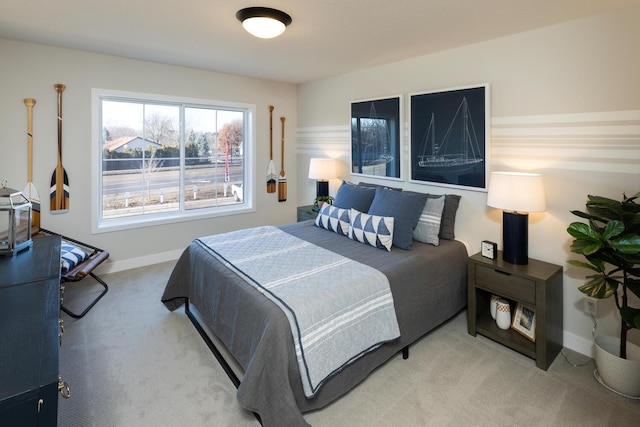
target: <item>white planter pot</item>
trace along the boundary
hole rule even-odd
[[[633,343],[627,342],[627,359],[623,359],[619,357],[619,353],[620,339],[616,337],[604,336],[599,336],[594,339],[595,359],[596,367],[603,384],[617,392],[630,397],[640,397],[640,348]]]

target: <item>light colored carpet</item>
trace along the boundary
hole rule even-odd
[[[83,319],[75,320],[63,314],[66,328],[60,353],[60,374],[71,385],[72,397],[59,400],[59,426],[259,426],[253,415],[239,406],[235,397],[235,389],[181,309],[170,313],[159,300],[173,265],[169,262],[149,267],[105,275],[110,291]],[[593,379],[593,363],[574,368],[560,355],[546,372],[536,368],[534,361],[481,336],[473,337],[466,332],[466,312],[462,312],[451,321],[424,337],[411,347],[408,361],[397,355],[344,397],[325,408],[305,415],[308,422],[315,426],[524,426],[631,426],[640,424],[640,402],[620,397],[606,390]],[[91,287],[72,285],[65,299],[68,306],[80,310],[81,299],[95,291]],[[565,350],[572,361],[582,363],[589,360],[581,355]]]

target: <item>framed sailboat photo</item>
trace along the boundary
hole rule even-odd
[[[351,163],[351,173],[390,179],[401,179],[401,162],[402,104],[401,96],[361,101],[351,102],[351,132],[352,140]]]
[[[489,96],[489,84],[485,84],[410,95],[410,181],[420,183],[463,188],[473,190],[486,190],[490,151],[489,142],[490,107]]]

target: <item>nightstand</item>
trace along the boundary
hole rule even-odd
[[[512,264],[502,260],[502,252],[499,251],[497,259],[493,260],[483,257],[479,252],[468,259],[468,333],[474,336],[478,333],[536,360],[536,366],[546,371],[563,346],[563,279],[561,266],[529,258],[529,263],[525,265]],[[501,330],[490,315],[490,301],[492,293],[510,301],[512,316],[518,302],[534,307],[536,319],[535,343],[513,329]]]
[[[297,222],[299,222],[309,220],[315,220],[316,217],[318,213],[319,212],[313,211],[313,205],[309,205],[307,206],[303,206],[297,207]]]

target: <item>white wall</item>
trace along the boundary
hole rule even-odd
[[[34,182],[42,201],[42,226],[109,250],[111,257],[102,270],[112,271],[176,258],[194,237],[257,225],[295,222],[297,192],[295,174],[296,87],[292,85],[155,63],[0,39],[0,179],[7,178],[10,187],[22,190],[27,181],[27,112],[23,98],[35,98],[37,103],[33,110],[34,156]],[[92,190],[90,186],[91,170],[91,88],[97,88],[255,104],[257,145],[256,158],[256,212],[246,214],[117,232],[90,235],[90,214]],[[286,116],[291,143],[286,150],[285,166],[289,164],[287,202],[279,203],[275,194],[266,194],[266,174],[269,158],[269,103],[275,106],[274,117]],[[48,200],[50,178],[57,162],[57,94],[53,87],[56,82],[67,85],[63,95],[63,164],[69,176],[71,191],[69,213],[50,215]],[[280,144],[273,147],[279,172]],[[274,140],[279,142],[280,128],[274,125]]]
[[[617,198],[640,191],[640,35],[640,8],[636,7],[614,13],[541,29],[426,56],[359,71],[301,85],[298,89],[298,174],[300,178],[298,200],[312,202],[315,192],[314,182],[307,179],[308,159],[315,156],[331,156],[342,160],[341,178],[359,180],[349,174],[350,137],[349,118],[350,101],[394,95],[414,93],[484,83],[491,84],[491,170],[510,170],[535,171],[544,174],[548,211],[530,215],[529,256],[564,266],[564,345],[589,355],[592,321],[581,310],[581,294],[577,290],[586,272],[568,268],[570,238],[566,232],[568,224],[577,219],[568,211],[583,208],[588,193]],[[452,192],[462,195],[455,236],[470,243],[475,253],[479,250],[480,241],[486,239],[501,242],[501,212],[486,206],[486,192],[447,188],[404,182],[406,189],[436,193]],[[598,333],[616,335],[619,321],[612,299],[602,302]],[[336,180],[332,185],[333,195],[340,180]]]

